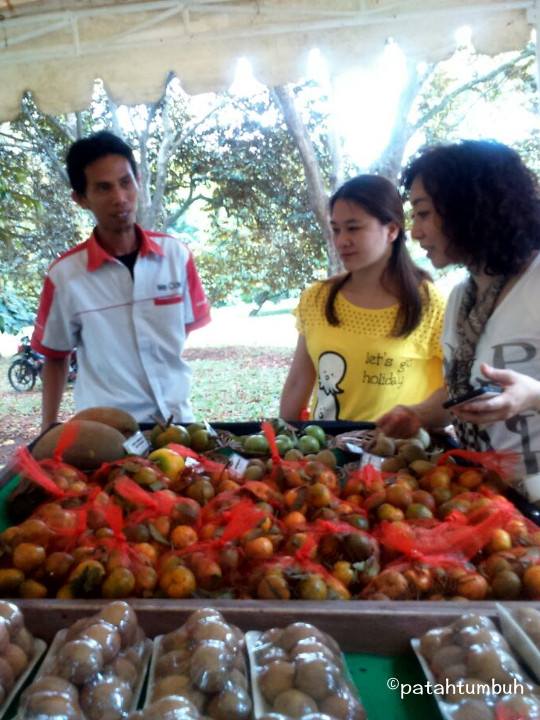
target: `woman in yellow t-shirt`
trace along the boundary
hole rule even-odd
[[[282,392],[280,408],[281,417],[292,420],[300,418],[311,397],[311,417],[316,420],[343,420],[374,421],[397,404],[419,403],[443,385],[441,338],[445,302],[430,281],[429,275],[413,264],[405,244],[403,205],[397,189],[385,178],[373,175],[360,175],[346,182],[330,199],[331,223],[335,246],[346,270],[344,274],[314,284],[303,292],[296,312],[299,337],[292,364]]]

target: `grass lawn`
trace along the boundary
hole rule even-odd
[[[256,419],[277,416],[280,392],[292,357],[292,349],[236,347],[194,348],[185,351],[185,355],[193,369],[192,400],[194,412],[197,419],[232,421]],[[41,382],[37,382],[33,392],[21,393],[14,392],[8,383],[7,374],[10,358],[0,358],[0,468],[17,445],[28,442],[40,432]],[[73,392],[69,387],[64,396],[61,411],[61,419],[67,419],[73,412]]]

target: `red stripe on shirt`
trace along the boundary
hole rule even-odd
[[[54,298],[55,287],[48,275],[45,280],[40,300],[39,308],[35,326],[31,341],[32,348],[46,356],[55,359],[60,359],[65,357],[70,354],[70,350],[64,351],[51,349],[46,347],[42,343],[45,328],[48,317]]]
[[[49,268],[49,272],[55,265],[71,255],[83,251],[87,249],[88,241],[83,241],[85,242],[79,244],[63,253],[57,258],[52,262]]]
[[[210,321],[210,306],[201,283],[191,252],[190,251],[187,263],[187,282],[193,313],[193,322],[186,325],[187,328],[194,329],[203,325]]]
[[[186,325],[186,329],[189,333],[190,332],[197,329],[202,327],[210,323],[211,319],[211,317],[209,313],[208,315],[200,320]]]

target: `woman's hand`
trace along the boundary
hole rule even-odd
[[[479,425],[485,425],[508,419],[527,410],[540,410],[540,382],[529,376],[510,370],[497,369],[482,362],[481,369],[484,376],[489,380],[503,387],[503,392],[491,398],[475,400],[452,409],[452,413],[461,420]]]
[[[404,438],[409,438],[417,433],[421,426],[421,420],[417,413],[410,407],[402,405],[398,405],[376,421],[377,428],[389,437]]]

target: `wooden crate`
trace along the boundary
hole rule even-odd
[[[340,645],[344,652],[362,652],[383,655],[397,655],[407,652],[411,637],[418,637],[430,628],[446,625],[466,613],[473,612],[493,617],[497,615],[494,601],[470,602],[447,602],[409,601],[395,602],[373,601],[333,601],[329,602],[237,600],[148,600],[134,599],[129,602],[137,613],[139,621],[148,636],[153,637],[179,627],[196,608],[210,607],[220,610],[228,621],[239,626],[243,630],[262,630],[298,621],[309,622],[332,635]],[[93,614],[110,601],[100,600],[43,600],[14,600],[23,611],[27,626],[32,633],[49,642],[58,630],[69,626],[78,618]],[[513,607],[531,605],[526,602],[515,602],[507,604]]]

